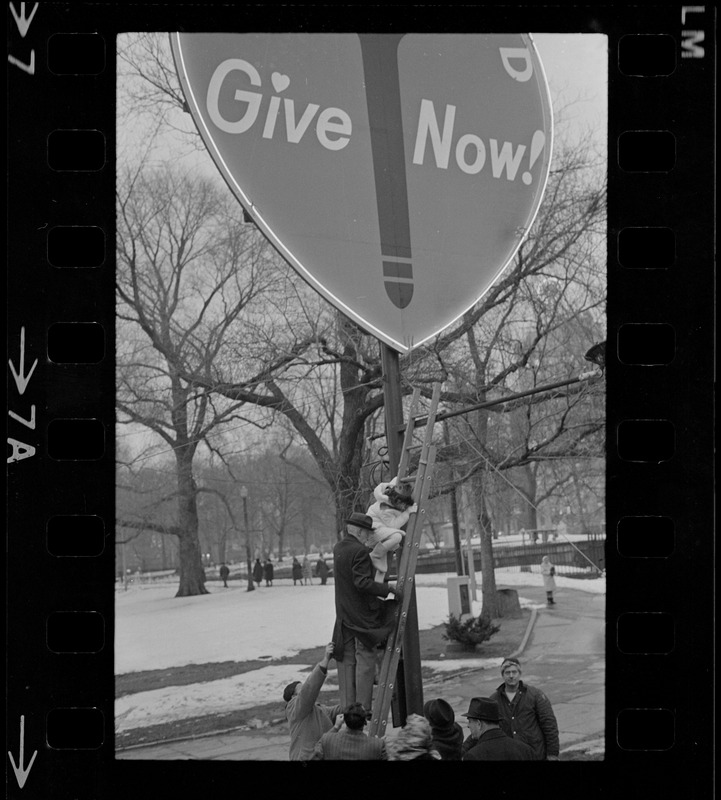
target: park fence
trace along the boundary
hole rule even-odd
[[[563,541],[554,541],[494,547],[494,568],[517,572],[539,572],[542,558],[547,555],[556,568],[557,574],[572,577],[593,577],[605,569],[605,538],[592,537],[571,542]],[[416,573],[421,574],[456,572],[456,555],[453,549],[445,548],[419,555],[416,567]],[[473,547],[474,572],[481,574],[481,561],[480,548]],[[468,565],[467,551],[464,547],[463,554],[464,571]]]

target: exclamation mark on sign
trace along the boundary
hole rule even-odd
[[[413,296],[413,274],[400,91],[397,51],[402,35],[388,34],[360,35],[368,111],[380,233],[382,268],[385,288],[388,296],[395,306],[402,309],[408,306]]]
[[[531,184],[533,177],[530,171],[541,153],[545,143],[545,136],[543,132],[537,129],[534,134],[532,139],[529,158],[529,171],[525,171],[522,176],[524,184],[529,185]]]

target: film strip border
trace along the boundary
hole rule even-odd
[[[112,673],[113,613],[107,590],[114,582],[113,564],[114,362],[113,214],[114,142],[113,38],[79,31],[63,22],[67,9],[32,3],[8,4],[9,147],[8,380],[8,699],[7,704],[8,784],[14,797],[88,796],[88,785],[61,777],[100,772],[103,748],[112,745]]]
[[[619,36],[609,76],[610,94],[626,101],[611,103],[609,121],[610,168],[609,175],[609,340],[613,348],[608,375],[609,404],[608,435],[608,559],[610,579],[608,592],[607,671],[615,677],[607,706],[607,753],[625,762],[633,752],[648,764],[663,754],[670,758],[682,753],[692,761],[702,715],[695,717],[683,688],[684,663],[712,658],[701,631],[714,602],[710,582],[702,580],[704,558],[712,559],[709,532],[702,529],[711,522],[699,504],[709,483],[712,456],[709,435],[697,426],[703,417],[708,421],[713,358],[709,324],[713,315],[708,278],[713,270],[709,234],[713,227],[712,206],[696,202],[710,186],[705,175],[710,153],[702,146],[700,133],[713,127],[704,102],[703,76],[710,65],[702,27],[708,11],[700,6],[679,7],[677,31]]]
[[[113,760],[114,404],[114,35],[122,30],[208,29],[207,9],[9,3],[9,61],[8,468],[8,675],[7,736],[13,797],[119,797],[162,774],[166,790],[205,784],[191,768]],[[616,791],[619,766],[627,789],[669,787],[682,768],[692,769],[697,790],[709,781],[702,767],[711,755],[713,706],[698,697],[712,677],[712,382],[715,10],[705,5],[647,9],[562,9],[562,18],[529,8],[524,27],[529,30],[607,33],[609,37],[609,328],[606,364],[609,393],[608,454],[607,760],[594,775],[590,794]],[[508,11],[483,8],[484,31],[516,28]],[[297,9],[271,24],[290,29],[308,28],[309,10]],[[237,10],[218,10],[214,29],[238,27]],[[458,14],[469,10],[421,24],[458,30]],[[578,775],[554,774],[555,787],[578,787]],[[369,25],[365,16],[349,12],[344,23],[351,30]],[[327,30],[327,23],[318,17],[310,29]]]

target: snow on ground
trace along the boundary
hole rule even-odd
[[[324,645],[330,640],[334,621],[334,585],[293,586],[291,581],[276,581],[273,587],[262,586],[249,593],[244,584],[225,589],[212,585],[210,595],[187,598],[174,598],[175,582],[116,592],[115,674],[214,662],[268,660],[293,655],[301,650]],[[117,732],[188,718],[254,707],[279,696],[287,682],[304,679],[311,665],[294,664],[285,666],[271,665],[229,678],[136,693],[117,698],[115,706]],[[420,629],[430,629],[448,619],[447,579],[455,574],[416,575],[416,594]],[[496,571],[497,587],[542,586],[540,574]],[[423,664],[439,671],[454,671],[463,667],[497,667],[499,659],[446,660]],[[566,587],[605,594],[606,579],[578,580],[556,576],[559,591]],[[331,661],[326,691],[336,687],[336,672]],[[475,616],[481,611],[479,580],[477,601],[471,602]],[[533,607],[533,603],[519,594],[522,607]]]
[[[301,650],[326,644],[331,638],[335,617],[333,584],[322,586],[317,580],[310,586],[293,586],[291,581],[276,581],[272,587],[261,586],[248,593],[244,582],[235,582],[227,589],[211,583],[209,595],[175,599],[176,582],[116,591],[115,673],[121,674],[154,669],[161,669],[201,663],[279,658],[293,655]],[[455,574],[416,575],[416,594],[420,630],[428,629],[443,623],[448,617],[447,579]],[[533,573],[499,572],[495,573],[497,586],[542,586],[541,576]],[[586,580],[556,577],[557,586],[605,593],[605,578]],[[480,614],[480,579],[478,585],[478,602],[473,603],[473,614]]]

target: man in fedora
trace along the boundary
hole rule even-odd
[[[383,644],[393,627],[396,603],[381,601],[390,594],[398,595],[395,582],[378,583],[374,579],[374,569],[367,544],[373,529],[372,519],[364,513],[354,512],[346,521],[346,535],[333,548],[336,619],[333,635],[334,655],[337,664],[341,706],[346,707],[357,701],[367,709],[372,709],[372,695],[379,645]]]
[[[463,761],[479,760],[496,761],[534,760],[534,755],[531,748],[519,740],[515,740],[506,735],[499,727],[499,711],[497,702],[487,697],[473,697],[470,702],[468,712],[462,716],[467,717],[470,730],[470,735],[464,744]]]
[[[550,701],[542,690],[521,681],[522,671],[520,661],[513,656],[502,661],[501,672],[504,681],[490,697],[498,703],[501,727],[504,732],[515,740],[522,740],[534,750],[534,760],[559,760],[559,732],[556,718]]]

